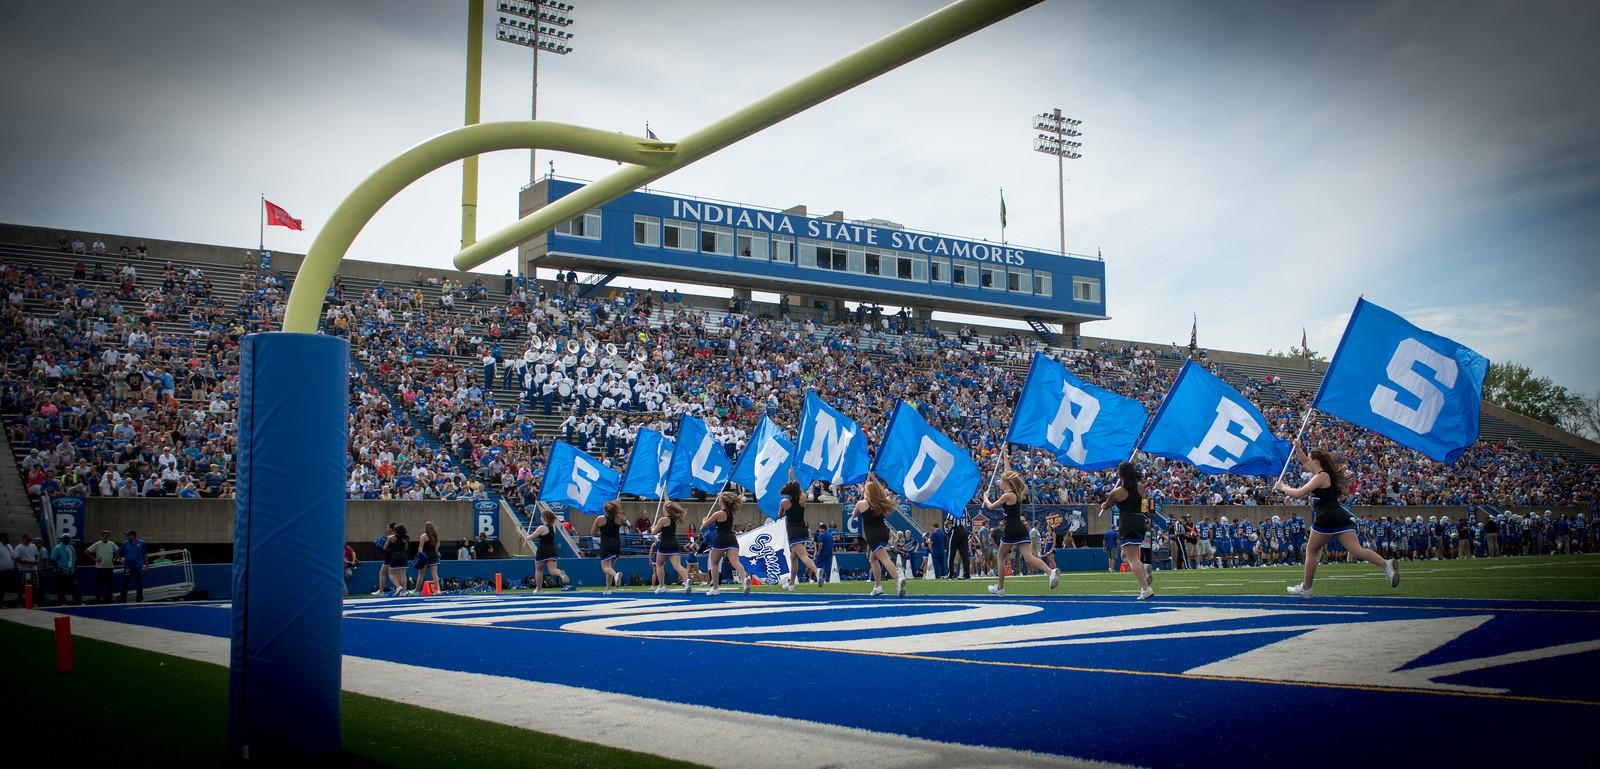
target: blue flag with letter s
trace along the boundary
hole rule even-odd
[[[966,450],[928,424],[914,408],[902,401],[895,407],[872,470],[884,484],[910,502],[938,509],[960,518],[982,480],[982,472]]]
[[[1158,410],[1140,447],[1146,453],[1190,463],[1204,474],[1278,475],[1287,462],[1291,451],[1289,442],[1276,438],[1270,431],[1267,420],[1243,395],[1190,359],[1186,362]]]
[[[1399,315],[1360,298],[1312,404],[1316,409],[1378,433],[1441,462],[1452,463],[1478,440],[1482,390],[1490,360],[1451,339],[1418,328]]]
[[[1060,463],[1085,471],[1096,471],[1115,467],[1130,456],[1148,417],[1148,412],[1139,401],[1081,381],[1062,364],[1040,353],[1036,353],[1024,384],[1007,438],[1010,443],[1044,449],[1052,452]]]
[[[668,471],[668,485],[674,496],[678,496],[678,490],[692,488],[711,493],[722,492],[732,470],[732,465],[721,442],[712,434],[704,421],[685,413],[680,419],[677,437]]]
[[[621,482],[621,492],[647,499],[661,499],[666,493],[666,479],[675,443],[655,430],[646,428],[639,431]]]
[[[770,518],[778,517],[782,487],[787,483],[789,472],[793,465],[795,446],[769,417],[764,416],[734,466],[731,476],[732,481],[755,492],[758,507]]]
[[[556,441],[552,448],[544,477],[540,487],[539,500],[548,503],[563,503],[587,513],[600,513],[605,503],[618,497],[619,473],[585,452],[565,442]]]
[[[865,479],[869,469],[869,460],[865,435],[854,421],[829,405],[812,391],[808,391],[801,419],[797,444],[798,455],[795,465],[796,477],[804,487],[819,478],[838,486],[858,483]]]

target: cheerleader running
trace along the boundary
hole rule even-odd
[[[862,521],[861,528],[868,552],[870,570],[874,586],[868,595],[877,596],[883,593],[881,581],[885,572],[895,580],[898,595],[903,597],[905,593],[905,577],[896,569],[889,551],[890,530],[886,518],[897,506],[896,502],[875,478],[870,478],[863,484],[863,498],[856,503],[851,516],[859,516]]]
[[[605,503],[602,516],[595,519],[591,529],[591,535],[598,535],[600,539],[600,561],[606,582],[603,594],[610,595],[614,586],[621,587],[621,577],[614,567],[621,550],[620,526],[626,520],[620,504],[616,499]]]
[[[686,512],[683,508],[674,502],[668,501],[664,503],[663,514],[654,524],[651,530],[658,538],[657,549],[652,563],[655,574],[656,586],[655,593],[665,593],[665,568],[669,561],[675,572],[682,578],[685,595],[692,592],[692,583],[689,571],[681,563],[681,551],[677,532],[678,526],[682,521]]]
[[[1141,589],[1137,600],[1147,600],[1154,595],[1147,566],[1140,555],[1141,546],[1148,534],[1149,522],[1143,508],[1143,499],[1140,486],[1141,476],[1136,466],[1131,462],[1123,462],[1118,467],[1120,485],[1111,491],[1101,509],[1102,514],[1114,505],[1118,511],[1118,536],[1122,544],[1121,556],[1124,563],[1135,576]]]
[[[812,538],[805,517],[804,495],[800,484],[795,480],[791,469],[789,482],[781,489],[780,515],[784,517],[786,531],[789,541],[791,574],[784,578],[783,585],[786,590],[793,592],[797,578],[801,573],[798,565],[803,563],[810,568],[812,576],[818,586],[822,585],[821,571],[808,552],[807,545]]]
[[[717,495],[714,505],[702,521],[701,528],[715,523],[715,537],[709,548],[709,572],[711,587],[706,594],[710,596],[720,595],[721,561],[727,557],[744,593],[748,594],[751,584],[748,575],[739,559],[739,546],[734,529],[734,518],[742,502],[737,492],[725,491]]]
[[[1313,582],[1322,550],[1333,539],[1354,557],[1382,567],[1391,587],[1398,587],[1399,579],[1397,560],[1387,559],[1359,544],[1352,513],[1339,502],[1346,489],[1346,477],[1334,456],[1324,449],[1312,450],[1308,456],[1296,441],[1293,447],[1294,458],[1313,474],[1311,479],[1301,488],[1292,488],[1280,480],[1274,489],[1298,499],[1312,496],[1314,515],[1306,553],[1303,583],[1285,588],[1289,594],[1311,599],[1313,593]]]
[[[1059,583],[1059,569],[1052,568],[1033,553],[1028,528],[1021,515],[1021,500],[1027,491],[1020,473],[1008,469],[1002,474],[999,484],[1003,492],[999,498],[991,500],[986,489],[984,496],[985,509],[1004,508],[1004,515],[996,566],[997,584],[988,586],[989,593],[1000,596],[1004,595],[1005,570],[1013,550],[1019,550],[1027,566],[1049,574],[1049,589],[1055,589]]]
[[[544,575],[555,576],[558,587],[567,584],[568,578],[558,565],[559,558],[556,540],[557,534],[557,518],[554,512],[547,509],[542,513],[542,523],[526,535],[527,540],[535,547],[535,563],[533,575],[535,583],[534,594],[541,593],[544,583]]]

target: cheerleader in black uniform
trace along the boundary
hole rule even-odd
[[[789,561],[791,572],[783,583],[785,589],[792,592],[797,578],[800,574],[799,564],[803,563],[810,568],[812,576],[818,586],[822,584],[820,570],[808,552],[807,545],[812,538],[805,517],[804,493],[799,483],[794,478],[791,469],[789,482],[781,489],[780,515],[784,517],[787,536],[789,541],[790,557]]]
[[[1293,447],[1295,459],[1313,475],[1303,487],[1294,488],[1279,480],[1274,489],[1298,499],[1312,496],[1314,515],[1306,552],[1303,583],[1285,588],[1289,594],[1311,599],[1313,592],[1313,581],[1322,550],[1330,540],[1336,540],[1354,557],[1382,567],[1392,587],[1399,587],[1398,563],[1393,559],[1385,560],[1381,555],[1360,545],[1352,513],[1339,502],[1346,489],[1346,478],[1334,455],[1323,449],[1312,450],[1308,456],[1296,441]]]
[[[556,578],[558,586],[568,584],[567,576],[558,566],[559,557],[556,540],[557,534],[557,516],[547,508],[542,514],[542,523],[526,535],[527,540],[535,547],[535,565],[533,574],[535,583],[534,594],[541,593],[544,582],[543,577],[546,573]]]
[[[996,566],[997,584],[987,587],[991,594],[1004,596],[1005,569],[1013,550],[1019,550],[1027,566],[1049,574],[1049,589],[1055,589],[1059,583],[1059,570],[1050,567],[1033,552],[1028,527],[1021,515],[1021,501],[1026,492],[1026,487],[1021,475],[1012,469],[1003,473],[999,482],[1002,492],[999,498],[991,500],[986,489],[984,496],[985,509],[1003,508],[1004,515]],[[1006,457],[1002,454],[1002,464]]]
[[[728,558],[744,593],[748,594],[751,585],[748,575],[739,558],[739,546],[734,529],[734,518],[740,506],[740,497],[736,492],[725,491],[717,495],[715,503],[702,522],[701,529],[714,523],[716,527],[715,539],[709,546],[709,574],[712,586],[706,593],[711,597],[719,594],[721,563],[724,558]]]
[[[596,518],[593,523],[590,534],[600,536],[600,561],[605,577],[606,584],[603,594],[610,595],[614,586],[621,587],[621,577],[614,568],[621,549],[620,526],[626,520],[619,501],[613,500],[605,503],[602,516]]]
[[[681,548],[678,538],[677,530],[686,513],[684,509],[673,501],[664,502],[663,513],[656,521],[650,530],[657,536],[658,541],[653,563],[657,585],[655,590],[656,594],[665,592],[665,568],[669,561],[674,570],[682,579],[685,594],[692,593],[692,583],[689,573],[681,562]]]
[[[1121,543],[1121,559],[1135,576],[1141,589],[1137,600],[1147,600],[1154,596],[1147,565],[1141,557],[1140,551],[1149,531],[1149,520],[1144,510],[1140,471],[1132,462],[1123,462],[1118,467],[1120,482],[1109,494],[1101,509],[1102,514],[1114,506],[1118,509],[1118,536]]]
[[[861,528],[868,552],[870,570],[874,585],[869,595],[876,596],[882,594],[881,578],[885,572],[896,581],[898,596],[905,596],[905,579],[895,566],[889,550],[890,530],[885,517],[896,508],[897,503],[880,482],[870,477],[863,485],[863,497],[854,506],[851,516],[859,516],[862,521]]]

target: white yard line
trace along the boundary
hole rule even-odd
[[[1029,767],[1117,767],[1122,765],[1012,750],[952,744],[839,726],[657,700],[513,678],[433,669],[346,655],[341,683],[346,691],[587,742],[729,769],[747,769],[754,762],[768,768],[866,766],[882,769],[925,767],[936,769],[1025,769]],[[230,664],[230,641],[226,638],[132,625],[74,616],[71,623],[75,635],[222,666]],[[51,630],[56,613],[39,610],[0,610],[0,620]],[[705,735],[716,734],[718,744],[739,747],[722,752],[708,750]]]

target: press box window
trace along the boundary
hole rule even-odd
[[[706,225],[701,227],[700,234],[700,252],[728,256],[733,255],[733,232],[730,228]]]
[[[1006,271],[1007,291],[1033,293],[1032,271],[1025,269],[1011,269]]]
[[[951,280],[951,273],[950,260],[947,258],[936,257],[931,259],[930,266],[929,278],[931,282],[944,283],[949,283]]]
[[[1004,290],[1005,282],[1005,269],[1000,267],[990,267],[986,266],[982,268],[982,286],[989,289]]]
[[[865,255],[865,274],[870,275],[879,275],[883,274],[882,269],[884,257],[877,253],[867,252]]]
[[[952,271],[953,282],[955,285],[976,286],[978,281],[978,267],[971,265],[967,265],[956,263],[952,265]]]
[[[665,220],[663,226],[663,243],[666,248],[681,250],[696,250],[696,228],[694,224],[689,222],[673,220]]]
[[[743,230],[739,230],[736,235],[736,255],[741,258],[763,261],[767,261],[768,253],[768,240],[766,235],[762,233]]]
[[[1075,301],[1097,303],[1101,301],[1101,284],[1099,279],[1074,276],[1073,281],[1073,297]]]
[[[634,215],[634,243],[639,246],[654,247],[660,247],[661,231],[661,220],[657,217]]]
[[[793,239],[787,237],[774,235],[771,240],[772,244],[772,261],[781,263],[792,264],[794,261],[794,243]]]
[[[1034,292],[1037,296],[1046,297],[1053,296],[1052,277],[1050,274],[1042,272],[1036,272],[1034,275]]]
[[[598,210],[591,210],[557,225],[555,232],[563,235],[591,239],[599,239],[601,235],[601,217]]]

